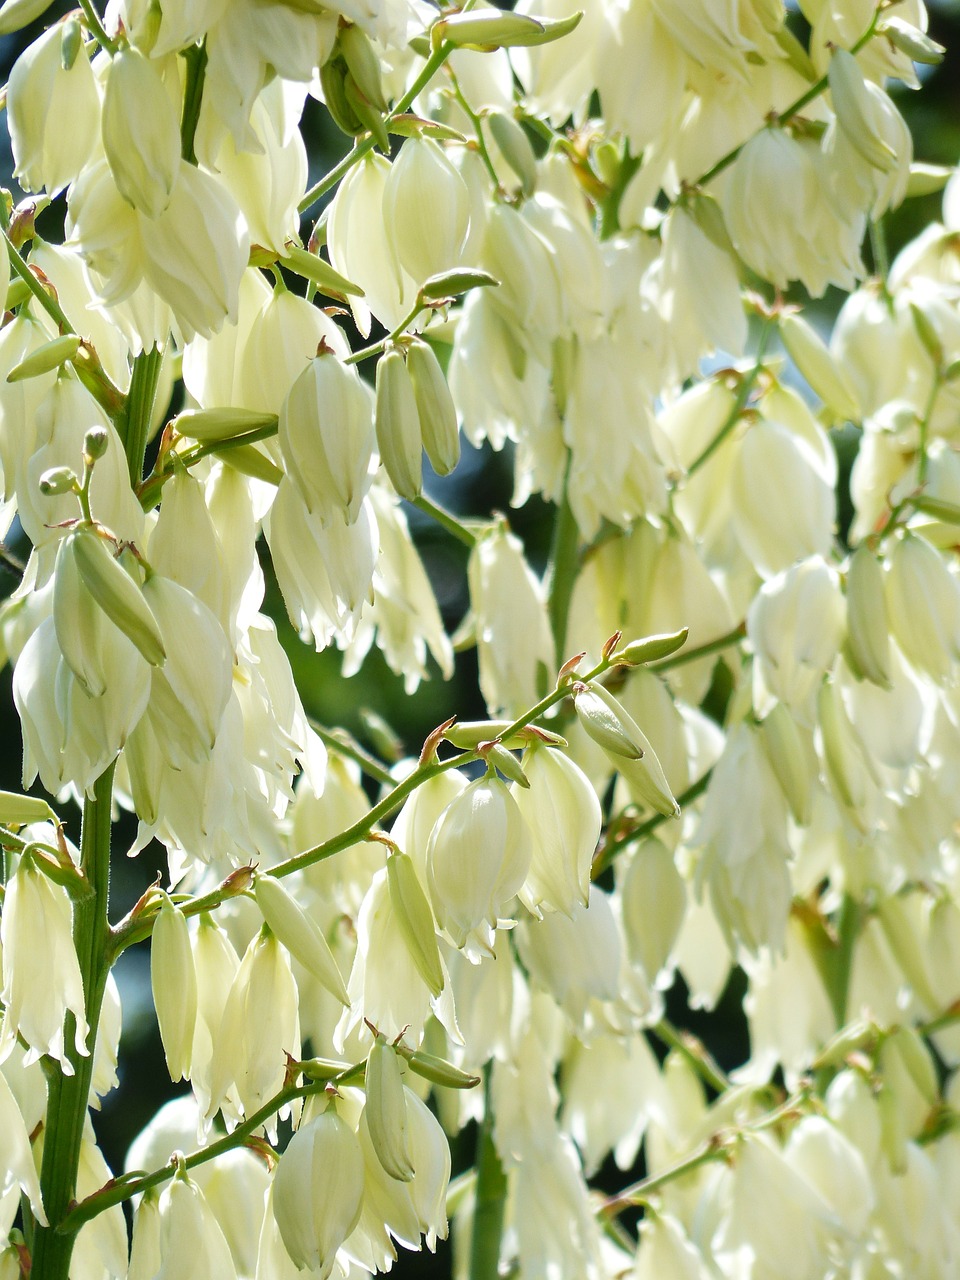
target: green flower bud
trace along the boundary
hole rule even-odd
[[[433,997],[438,996],[443,988],[444,980],[432,911],[411,859],[407,855],[398,853],[387,859],[387,878],[390,901],[403,937],[418,972]]]
[[[432,276],[425,281],[420,291],[420,299],[425,303],[442,301],[462,294],[479,287],[497,287],[501,282],[488,272],[480,269],[462,268],[454,268]]]
[[[72,469],[65,466],[49,468],[42,473],[38,482],[41,493],[48,497],[59,496],[75,491],[79,486],[78,478]]]
[[[422,486],[422,448],[419,416],[412,383],[400,351],[392,350],[383,355],[377,366],[375,428],[381,460],[394,487],[401,497],[412,500],[420,494]]]
[[[855,676],[867,679],[885,690],[891,688],[889,629],[883,570],[878,558],[865,544],[861,544],[851,556],[847,573],[846,589],[847,607],[847,635],[845,649],[848,662]]]
[[[80,338],[74,334],[64,334],[37,348],[24,360],[13,368],[8,374],[6,380],[9,384],[44,374],[61,367],[75,356],[80,346]]]
[[[84,457],[92,462],[98,460],[104,456],[109,445],[110,438],[106,429],[102,426],[94,426],[85,433],[83,445]]]
[[[527,47],[545,44],[563,37],[575,29],[583,15],[580,11],[566,18],[556,20],[513,13],[503,13],[490,10],[485,12],[470,12],[456,13],[435,23],[431,29],[431,42],[434,48],[445,41],[457,46],[487,53],[505,47]]]
[[[635,666],[658,661],[670,656],[685,644],[689,634],[689,629],[685,627],[676,632],[660,634],[633,641],[613,654],[610,663]]]
[[[367,101],[379,112],[387,112],[388,104],[384,96],[381,81],[381,66],[380,59],[374,50],[368,37],[360,26],[349,24],[341,27],[338,38],[338,45],[351,77]]]
[[[194,1035],[197,1018],[198,997],[197,980],[186,917],[165,894],[154,926],[151,943],[151,984],[164,1051],[171,1080],[176,1081],[190,1076]]]
[[[107,548],[103,539],[93,533],[81,532],[75,536],[73,550],[81,577],[88,590],[107,616],[134,644],[152,666],[163,666],[166,654],[158,624],[139,587]]]
[[[21,795],[5,791],[0,791],[0,823],[19,826],[35,822],[58,822],[57,818],[47,802],[41,798]]]
[[[499,111],[493,111],[486,117],[493,139],[507,163],[520,181],[522,194],[528,197],[532,195],[536,186],[536,158],[529,138],[522,126],[514,117]]]
[[[411,380],[419,418],[422,443],[432,466],[438,475],[445,476],[454,470],[460,458],[460,442],[457,411],[445,377],[432,347],[417,337],[409,346],[407,354],[407,371]]]
[[[368,1056],[365,1075],[366,1113],[368,1130],[373,1148],[384,1170],[392,1177],[401,1182],[411,1182],[414,1172],[407,1136],[406,1101],[397,1051],[379,1034]]]
[[[574,701],[576,712],[582,726],[588,735],[610,755],[636,760],[643,758],[642,733],[627,711],[601,684],[576,684]]]
[[[262,428],[276,427],[279,415],[240,408],[218,408],[206,410],[186,410],[173,419],[172,425],[179,434],[202,442],[226,440]]]
[[[255,885],[256,900],[266,922],[274,934],[293,956],[344,1006],[349,1007],[350,1001],[336,961],[321,930],[274,875],[258,875]]]
[[[434,1084],[449,1088],[464,1089],[476,1087],[480,1082],[480,1077],[463,1071],[440,1057],[421,1050],[409,1050],[401,1045],[398,1051],[404,1056],[412,1071]]]

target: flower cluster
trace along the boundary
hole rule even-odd
[[[0,609],[0,637],[24,734],[23,787],[39,781],[57,804],[0,792],[6,875],[0,911],[0,1273],[83,1278],[365,1276],[454,1232],[456,1275],[489,1280],[509,1267],[532,1280],[944,1276],[958,1273],[960,892],[955,799],[960,769],[960,291],[960,174],[917,164],[894,90],[940,57],[921,0],[800,0],[805,25],[779,0],[564,0],[440,10],[421,0],[111,0],[102,15],[86,0],[19,56],[5,95],[21,203],[0,202],[0,530],[18,521],[32,548],[19,587]],[[303,642],[340,649],[349,676],[375,645],[408,688],[454,669],[454,644],[475,646],[486,721],[441,724],[416,756],[390,765],[308,720],[266,599],[262,551]],[[169,1074],[191,1092],[159,1112],[129,1150],[127,1177],[112,1179],[86,1113],[115,1086],[122,1016],[111,968],[124,949],[149,941],[154,1004]],[[552,562],[541,576],[502,514],[464,524],[432,501],[456,480],[461,437],[511,454],[516,508],[535,496],[555,509]],[[740,968],[751,1055],[731,1076],[665,1018],[667,992],[710,1010]],[[118,922],[107,911],[112,805],[137,815],[136,853],[154,838],[166,848],[167,874]],[[467,546],[468,615],[451,638],[407,522],[411,503]],[[312,189],[301,118],[311,96],[355,145]],[[943,189],[942,217],[886,264],[882,218],[906,198]],[[847,294],[829,336],[782,296],[820,298],[830,286]],[[477,1124],[477,1169],[451,1185],[449,1138]],[[65,202],[65,241],[46,243],[35,217],[54,198]],[[606,1159],[641,1180],[605,1197],[590,1182]],[[42,15],[43,0],[4,0],[0,32]],[[75,800],[85,811],[80,849],[59,825]],[[834,450],[839,428],[858,441],[849,476]],[[637,1235],[617,1223],[632,1205],[646,1206]],[[119,1205],[137,1195],[131,1242]],[[311,230],[300,217],[331,195]]]

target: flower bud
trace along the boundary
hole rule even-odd
[[[862,415],[855,391],[843,370],[834,359],[826,345],[812,327],[801,315],[787,311],[779,317],[780,335],[786,350],[809,385],[838,419],[860,422]]]
[[[64,334],[38,347],[8,373],[6,379],[8,383],[20,381],[59,369],[76,355],[80,345],[80,338],[74,334]]]
[[[157,219],[168,206],[179,171],[181,154],[179,121],[174,106],[155,63],[133,46],[122,47],[110,60],[104,86],[102,132],[104,151],[118,190],[127,201],[150,219]]]
[[[347,991],[335,959],[321,930],[276,877],[268,875],[258,875],[255,884],[256,899],[266,922],[280,941],[301,964],[343,1005],[349,1006]]]
[[[621,649],[616,650],[611,657],[611,663],[635,666],[660,661],[677,652],[686,642],[689,635],[689,628],[684,627],[678,631],[666,634],[650,636],[629,643]]]
[[[432,276],[458,266],[470,223],[470,194],[465,182],[436,141],[425,137],[411,137],[405,141],[387,179],[383,197],[383,214],[395,253],[402,269],[420,286]]]
[[[676,945],[687,908],[687,894],[683,879],[676,867],[672,852],[656,838],[642,842],[636,850],[621,884],[621,908],[628,953],[632,962],[641,968],[651,986],[657,983],[659,976],[667,966]]]
[[[58,546],[54,580],[53,614],[58,643],[64,659],[85,690],[93,697],[101,696],[107,686],[104,633],[111,625],[86,585],[79,568],[76,553],[78,541],[88,535],[72,531]]]
[[[405,1092],[397,1051],[379,1034],[368,1056],[365,1074],[366,1112],[369,1135],[375,1152],[385,1171],[392,1177],[403,1182],[410,1182],[414,1176],[407,1136],[407,1113]]]
[[[160,666],[165,662],[166,654],[159,626],[140,588],[108,549],[103,539],[92,533],[80,531],[73,538],[73,552],[79,572],[85,586],[106,615],[133,643],[151,666]]]
[[[907,533],[897,544],[890,558],[886,584],[890,626],[898,645],[911,665],[941,685],[950,681],[960,650],[960,584],[949,570],[943,557],[923,538]]]
[[[177,1174],[159,1197],[160,1230],[157,1251],[160,1267],[154,1274],[156,1280],[180,1280],[192,1276],[216,1276],[220,1280],[236,1280],[236,1270],[229,1246],[222,1230],[198,1185],[188,1177]]]
[[[276,427],[278,423],[278,414],[240,408],[214,408],[206,410],[186,410],[175,417],[171,424],[176,431],[182,435],[201,442],[220,442],[262,428]]]
[[[644,756],[644,737],[635,722],[626,710],[603,686],[596,682],[575,686],[574,706],[581,725],[588,735],[611,757],[638,760]]]
[[[889,625],[884,587],[884,576],[880,561],[866,544],[862,543],[851,556],[847,571],[846,589],[847,609],[847,636],[844,650],[849,666],[858,679],[867,679],[885,690],[891,687],[890,668]]]
[[[809,746],[809,740],[805,743],[795,719],[789,708],[778,700],[762,722],[760,728],[761,738],[769,761],[790,807],[791,813],[798,825],[805,826],[811,822],[815,782],[817,778],[816,760]]]
[[[868,164],[883,171],[889,171],[897,165],[897,155],[874,126],[874,105],[866,82],[854,55],[845,49],[835,48],[832,53],[828,74],[831,94],[840,127],[851,144]]]
[[[377,442],[382,462],[395,489],[401,497],[412,500],[419,495],[422,487],[422,450],[420,421],[412,383],[400,351],[390,350],[380,358],[376,372],[376,405],[375,422]]]
[[[154,925],[151,943],[151,984],[163,1047],[171,1080],[175,1082],[191,1075],[191,1060],[197,1014],[197,980],[186,917],[165,894]]]
[[[363,1158],[357,1135],[331,1106],[300,1127],[293,1135],[277,1166],[273,1187],[273,1213],[285,1247],[293,1262],[302,1270],[308,1267],[322,1276],[329,1276],[336,1253],[359,1220],[364,1187]]]
[[[492,9],[487,11],[455,13],[436,22],[431,29],[431,43],[435,49],[445,40],[456,47],[488,52],[501,48],[538,46],[561,38],[576,28],[582,16],[581,11],[560,19],[553,19],[517,13],[501,13]]]
[[[407,371],[411,379],[419,418],[422,443],[432,466],[438,475],[444,476],[454,471],[460,456],[460,441],[456,407],[442,370],[432,347],[420,338],[415,338],[407,350]]]
[[[872,779],[871,763],[848,716],[839,688],[833,680],[826,679],[820,687],[817,706],[827,778],[838,799],[851,810],[858,811],[867,803]]]
[[[393,911],[416,968],[433,997],[439,996],[444,984],[444,976],[437,944],[432,910],[421,885],[412,859],[405,854],[396,854],[387,859],[388,890]]]
[[[524,754],[523,763],[529,785],[528,789],[514,790],[513,796],[532,835],[532,858],[520,899],[537,914],[540,903],[571,916],[577,902],[586,905],[589,896],[590,871],[602,824],[602,816],[595,790],[582,770],[561,751],[535,745]]]
[[[29,823],[49,821],[56,822],[56,816],[46,801],[39,797],[27,796],[0,790],[0,823],[10,826],[21,826]]]
[[[369,469],[375,436],[368,395],[355,370],[329,352],[323,352],[311,361],[290,388],[280,413],[279,440],[286,468],[311,513],[316,513],[324,526],[336,515],[341,515],[351,525],[357,520],[361,503],[370,485]]]
[[[79,481],[74,471],[70,467],[62,466],[48,469],[41,474],[39,481],[39,487],[42,494],[47,497],[60,496],[76,491],[79,486]]]

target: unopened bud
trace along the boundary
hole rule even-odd
[[[874,125],[872,100],[861,70],[854,55],[845,49],[835,48],[832,55],[828,72],[830,90],[839,125],[847,139],[861,157],[870,165],[884,172],[890,172],[897,164],[897,154],[880,135]]]
[[[801,826],[807,826],[812,818],[813,785],[816,774],[816,763],[809,750],[805,748],[799,729],[788,707],[778,701],[761,724],[761,738],[768,758],[795,820]]]
[[[937,65],[942,61],[947,49],[917,27],[896,16],[891,15],[883,19],[876,28],[877,35],[885,36],[899,51],[907,55],[911,61],[925,65]]]
[[[153,997],[170,1078],[175,1082],[190,1074],[198,1002],[197,981],[187,922],[182,913],[165,894],[154,925],[151,944],[151,980]]]
[[[381,460],[394,487],[401,497],[411,500],[419,496],[422,486],[422,448],[419,416],[412,383],[402,356],[398,351],[392,350],[383,355],[377,365],[375,427]]]
[[[75,356],[80,345],[80,338],[74,334],[65,334],[35,349],[28,357],[10,371],[5,379],[9,384],[48,373],[59,368]]]
[[[339,30],[338,45],[351,76],[366,100],[379,112],[385,112],[389,109],[381,85],[381,63],[371,44],[369,37],[358,25],[346,24]]]
[[[85,434],[83,445],[84,456],[92,462],[98,460],[104,456],[108,448],[110,439],[106,428],[98,425],[90,428]]]
[[[421,1050],[410,1050],[401,1045],[397,1048],[414,1072],[430,1082],[447,1088],[464,1089],[476,1087],[480,1082],[480,1077],[463,1071],[440,1057]]]
[[[42,473],[39,479],[39,489],[46,496],[60,496],[75,491],[79,488],[78,478],[71,468],[65,466],[61,466],[48,469]]]
[[[875,1041],[878,1033],[877,1027],[873,1023],[863,1020],[858,1020],[847,1025],[829,1040],[810,1065],[815,1069],[826,1067],[840,1067],[850,1055],[864,1049]]]
[[[615,756],[634,760],[643,758],[642,734],[635,722],[626,710],[601,684],[576,684],[574,702],[579,721],[588,735],[607,752]]]
[[[845,649],[848,662],[855,676],[860,679],[864,678],[884,689],[891,688],[889,630],[883,570],[878,558],[865,544],[861,544],[851,556],[846,581],[847,615],[847,636]]]
[[[634,666],[659,661],[668,657],[677,651],[685,644],[689,634],[689,629],[685,627],[676,632],[659,634],[634,641],[613,653],[611,660],[613,664]]]
[[[809,385],[838,419],[859,422],[862,414],[855,392],[849,381],[834,359],[826,345],[808,322],[796,313],[786,312],[779,319],[780,335],[786,350]]]
[[[432,347],[417,337],[409,346],[407,354],[407,370],[412,383],[419,418],[422,443],[432,466],[438,475],[445,476],[454,470],[460,457],[460,443],[457,411],[445,377]]]
[[[166,655],[158,624],[139,587],[107,548],[102,538],[92,533],[79,533],[76,538],[74,552],[81,577],[96,602],[111,620],[134,644],[149,663],[155,666],[163,665]]]
[[[175,417],[171,425],[179,434],[201,442],[212,442],[231,439],[255,430],[277,426],[279,419],[277,414],[249,410],[241,408],[219,408],[207,410],[187,410]]]
[[[397,1051],[379,1034],[368,1056],[365,1075],[366,1111],[368,1131],[374,1151],[385,1171],[400,1182],[410,1182],[414,1175],[407,1134],[406,1101]]]
[[[361,287],[344,277],[316,253],[310,252],[289,241],[285,246],[282,260],[283,264],[302,277],[311,280],[320,291],[334,297],[349,296],[364,297],[364,291]]]
[[[436,936],[433,914],[411,858],[398,852],[387,859],[387,877],[390,902],[408,950],[420,976],[433,997],[439,996],[444,984],[444,978]]]
[[[339,968],[323,933],[275,876],[258,875],[255,885],[255,896],[265,921],[278,939],[297,960],[344,1006],[349,1007],[350,1002]]]
[[[0,790],[0,823],[9,826],[19,826],[35,822],[50,822],[57,823],[57,818],[47,802],[41,798],[21,795]]]
[[[511,722],[503,720],[479,721],[453,722],[443,731],[443,738],[462,750],[472,750],[495,739],[511,750],[521,748],[533,740],[550,746],[567,747],[567,741],[560,734],[535,726],[527,726],[505,738]]]
[[[488,764],[493,766],[508,779],[524,789],[528,789],[530,784],[518,759],[507,747],[497,741],[480,747],[480,754],[486,760]]]
[[[520,182],[523,195],[532,196],[536,185],[536,158],[530,140],[521,124],[512,116],[500,111],[491,111],[487,118],[492,137],[504,158]]]
[[[435,23],[431,29],[431,43],[435,49],[445,40],[455,46],[486,52],[506,47],[527,47],[545,44],[563,37],[576,28],[582,17],[582,11],[558,20],[513,13],[502,13],[492,9],[484,12],[468,12],[456,13]]]
[[[461,295],[473,289],[481,287],[497,287],[501,282],[488,272],[480,269],[456,268],[449,271],[439,273],[426,280],[420,290],[419,298],[424,304],[440,301]]]

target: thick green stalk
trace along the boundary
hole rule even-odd
[[[32,1262],[31,1280],[67,1280],[75,1234],[57,1230],[74,1199],[82,1138],[92,1079],[95,1041],[102,1000],[109,971],[108,954],[109,929],[108,916],[112,787],[115,765],[111,765],[95,783],[93,797],[85,799],[81,839],[81,867],[93,891],[87,899],[74,902],[73,935],[84,985],[86,1018],[90,1028],[86,1055],[79,1055],[74,1046],[75,1019],[73,1013],[67,1013],[64,1040],[74,1075],[66,1076],[55,1063],[48,1069],[48,1096],[40,1179],[43,1202],[50,1226],[36,1226]]]
[[[477,1176],[475,1210],[473,1215],[469,1280],[497,1280],[507,1189],[507,1179],[493,1140],[493,1118],[490,1093],[491,1065],[485,1067],[485,1102],[484,1117],[479,1130],[476,1163]]]
[[[579,565],[579,530],[567,496],[567,484],[565,480],[563,495],[556,509],[548,579],[549,583],[548,610],[558,663],[563,662],[565,657],[568,616]]]
[[[143,462],[162,363],[162,351],[155,347],[139,354],[135,359],[125,411],[118,420],[118,430],[126,452],[131,486],[136,487],[143,479]]]

